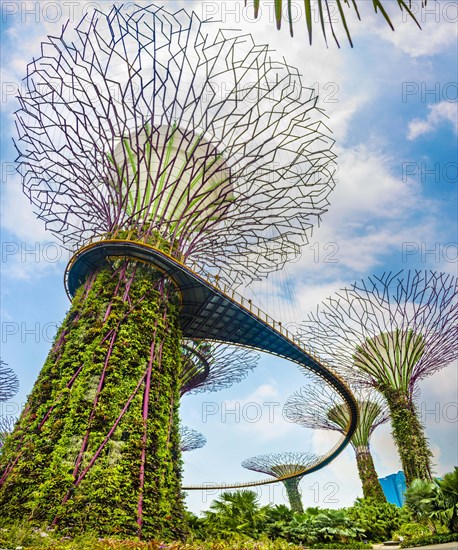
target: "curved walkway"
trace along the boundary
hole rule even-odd
[[[321,377],[339,393],[350,410],[350,421],[345,434],[337,444],[313,466],[281,479],[271,479],[244,483],[212,484],[211,489],[248,487],[273,483],[320,469],[336,458],[349,442],[356,428],[358,412],[355,398],[345,383],[315,356],[307,350],[304,344],[252,303],[233,291],[220,285],[217,279],[210,281],[162,251],[152,246],[135,241],[113,240],[106,240],[92,243],[78,251],[68,264],[65,274],[65,284],[68,295],[72,297],[76,290],[94,270],[104,265],[109,265],[110,258],[126,258],[151,264],[171,278],[177,286],[181,294],[182,307],[179,319],[184,338],[209,340],[251,348],[284,358],[297,364]],[[182,487],[186,490],[209,488],[209,484]]]

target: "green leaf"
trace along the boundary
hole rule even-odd
[[[311,0],[304,0],[304,4],[306,20],[307,27],[309,39],[309,43],[311,46],[312,42],[312,19]],[[321,0],[319,0],[320,12],[320,18],[322,25],[323,30],[325,33],[324,28],[324,23],[321,14]]]
[[[373,0],[373,4],[375,13],[377,13],[379,9],[388,24],[393,31],[394,27],[388,15],[380,1],[381,0]]]
[[[342,19],[342,23],[345,29],[347,37],[351,46],[352,47],[353,47],[353,43],[350,35],[345,16],[341,3],[341,0],[336,0],[339,11],[340,14]],[[379,1],[377,0],[372,0],[375,1]]]
[[[275,11],[276,25],[278,30],[280,30],[281,26],[282,12],[282,0],[275,0]]]

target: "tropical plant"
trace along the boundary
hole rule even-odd
[[[319,24],[324,38],[327,45],[327,34],[326,27],[328,26],[333,38],[338,46],[341,47],[334,28],[335,16],[339,17],[349,43],[353,48],[353,43],[349,29],[345,13],[344,8],[348,9],[356,15],[359,20],[361,20],[359,8],[370,3],[366,0],[304,0],[305,19],[308,33],[309,43],[312,44],[312,39],[313,29]],[[294,16],[291,0],[274,0],[274,7],[277,29],[280,29],[284,12],[283,7],[287,5],[287,18],[291,36],[293,36],[293,24]],[[380,0],[372,0],[372,6],[376,14],[380,14],[392,30],[394,30],[394,25],[386,9],[389,4],[393,5],[395,2],[391,2]],[[412,0],[396,0],[397,5],[401,12],[406,12],[409,17],[421,28],[413,11],[412,6]],[[260,0],[253,0],[254,12],[255,19],[259,16],[261,5]],[[422,0],[422,8],[426,6],[428,0]],[[247,0],[245,0],[245,5],[247,5]],[[272,0],[268,0],[270,4]]]
[[[320,510],[312,508],[307,510],[302,514],[295,514],[292,520],[286,527],[284,531],[287,539],[294,543],[318,544],[330,542],[337,543],[346,543],[352,540],[360,539],[363,535],[363,530],[352,521],[345,510]]]
[[[424,524],[413,521],[412,522],[404,523],[401,528],[394,533],[392,538],[396,541],[409,541],[430,535],[431,533],[429,528]]]
[[[426,482],[419,479],[414,480],[410,487],[406,490],[405,497],[405,504],[419,521],[423,522],[428,525],[432,534],[437,533],[437,524],[445,526],[450,532],[458,532],[458,467],[455,467],[453,471],[447,474],[441,479],[437,479],[433,482]]]
[[[287,526],[292,520],[294,516],[294,512],[290,508],[283,504],[280,505],[264,507],[264,511],[265,515],[262,527],[262,530],[269,538],[274,540],[284,536],[284,532]]]
[[[405,495],[405,504],[411,511],[414,517],[420,522],[427,524],[432,534],[436,532],[436,526],[432,518],[433,514],[437,511],[438,485],[434,482],[430,482],[419,479],[415,479],[406,490]]]
[[[266,508],[261,508],[257,494],[253,491],[227,492],[222,493],[220,497],[212,502],[209,510],[204,512],[204,525],[207,532],[212,538],[229,539],[237,535],[241,535],[248,538],[254,539],[258,539],[261,533],[261,529],[262,523],[265,518]]]
[[[442,508],[440,518],[451,532],[458,533],[458,467],[455,467],[453,471],[445,475],[442,479],[437,481],[439,488],[439,493],[437,502],[439,508]]]
[[[391,539],[394,532],[400,529],[403,524],[411,520],[411,515],[409,511],[390,503],[384,503],[372,498],[356,499],[355,504],[346,510],[350,519],[356,523],[364,532],[366,539],[373,541],[382,541]]]
[[[405,540],[400,544],[401,548],[409,548],[413,547],[434,545],[447,543],[450,542],[458,542],[458,533],[453,533],[451,534],[439,534],[421,537],[417,539],[409,540]]]

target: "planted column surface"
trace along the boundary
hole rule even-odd
[[[298,477],[296,478],[291,478],[283,481],[284,486],[285,486],[291,510],[294,512],[303,513],[304,511],[302,502],[299,490],[299,484],[302,477]]]
[[[355,452],[358,471],[362,486],[364,498],[372,498],[386,503],[386,499],[377,474],[371,452],[369,446],[365,446],[363,447],[355,448]]]
[[[41,526],[54,525],[65,531],[90,530],[100,534],[144,535],[177,538],[183,534],[183,504],[180,488],[181,462],[178,427],[178,410],[181,373],[180,331],[177,325],[177,300],[170,284],[148,267],[123,260],[113,270],[103,269],[96,272],[76,294],[71,308],[58,333],[53,347],[33,389],[17,427],[6,443],[0,461],[0,507],[5,518],[27,520]]]
[[[431,462],[432,453],[429,447],[425,432],[420,420],[415,404],[403,390],[395,390],[391,388],[385,388],[384,394],[387,400],[390,410],[393,438],[397,447],[402,464],[407,484],[410,484],[414,479],[433,480]]]

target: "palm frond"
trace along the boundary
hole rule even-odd
[[[307,32],[310,44],[312,44],[313,28],[316,24],[320,24],[322,34],[327,46],[327,36],[326,27],[328,26],[338,47],[341,47],[334,28],[332,12],[330,5],[334,3],[337,7],[343,29],[350,44],[353,48],[353,43],[344,8],[347,8],[354,11],[359,20],[362,20],[357,6],[368,0],[304,0],[304,9]],[[372,0],[372,6],[376,14],[380,14],[384,19],[393,32],[395,27],[385,7],[389,4],[395,4],[386,0]],[[412,0],[396,0],[396,3],[401,12],[405,11],[412,20],[421,28],[420,24],[412,10]],[[275,22],[277,29],[281,28],[283,12],[283,0],[274,0],[274,4]],[[291,36],[293,36],[293,23],[292,0],[287,0],[287,17]],[[255,19],[259,17],[261,5],[261,0],[252,0]],[[429,0],[422,0],[421,7],[424,9]],[[317,11],[317,17],[314,21],[313,13],[314,7]],[[245,0],[245,6],[247,6],[249,0]],[[271,0],[264,0],[270,3]]]

